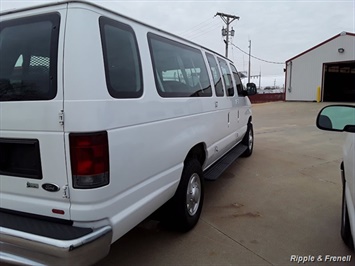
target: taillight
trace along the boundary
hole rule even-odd
[[[109,184],[109,153],[107,131],[102,132],[90,133],[69,133],[70,150],[71,168],[74,188],[83,189],[96,188],[104,186]]]

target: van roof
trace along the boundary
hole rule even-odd
[[[232,63],[234,63],[230,59],[212,50],[201,45],[174,34],[150,25],[124,15],[94,3],[80,0],[69,0],[65,1],[53,2],[43,4],[35,5],[28,7],[7,10],[0,12],[0,16],[6,15],[9,14],[32,10],[45,7],[73,3],[77,3],[86,5],[106,11],[137,23],[145,26],[173,37],[184,41],[204,49],[205,50],[213,53],[218,55],[218,56],[222,57]]]

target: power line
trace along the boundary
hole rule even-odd
[[[286,64],[283,62],[278,62],[270,61],[259,58],[252,55],[250,55],[253,58],[267,63],[278,64]],[[248,55],[249,56],[249,53],[246,52],[234,44],[232,42],[231,45],[235,47],[242,52]]]
[[[187,30],[186,30],[179,34],[182,35],[187,39],[193,39],[201,36],[206,34],[211,31],[220,26],[220,24],[214,24],[215,20],[209,18],[205,20]],[[239,17],[225,14],[221,13],[217,13],[214,17],[218,15],[221,16],[222,20],[226,23],[230,24],[234,19],[239,19]],[[251,57],[260,61],[273,64],[284,64],[284,62],[276,62],[262,59],[252,55],[250,55],[250,57]],[[226,44],[226,48],[227,46],[228,48],[227,43],[229,43],[245,54],[249,56],[249,55],[250,54],[246,52],[231,42],[227,42],[224,40]],[[224,17],[226,16],[230,16],[232,20],[232,21],[227,21]]]
[[[212,31],[221,26],[220,24],[215,24],[217,25],[213,25],[207,28],[203,31],[198,32],[196,33],[185,35],[184,37],[188,39],[193,38],[195,38],[203,35]]]
[[[191,28],[191,29],[180,33],[179,35],[187,39],[194,39],[201,36],[206,34],[217,28],[221,26],[221,22],[219,21],[209,19],[210,21],[205,20],[205,21]]]
[[[199,23],[199,24],[194,26],[187,30],[181,31],[180,34],[183,35],[188,35],[194,32],[197,32],[204,28],[206,28],[215,23],[215,20],[214,20],[210,18],[210,19],[203,22],[204,23]]]
[[[191,37],[195,35],[200,35],[210,31],[215,28],[220,27],[220,24],[213,24],[215,25],[210,25],[210,26],[205,28],[198,31],[193,32],[182,35],[185,36],[187,38]]]

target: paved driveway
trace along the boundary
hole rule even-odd
[[[96,265],[254,265],[298,265],[298,263],[290,260],[305,256],[314,262],[309,262],[305,265],[355,265],[355,253],[350,251],[342,242],[340,235],[341,197],[341,183],[339,167],[342,155],[341,146],[345,138],[344,134],[320,131],[315,126],[315,117],[319,110],[327,104],[321,103],[277,102],[278,103],[255,104],[253,108],[254,116],[255,144],[253,156],[239,159],[215,182],[206,182],[205,203],[201,218],[195,229],[188,233],[181,234],[164,229],[156,221],[146,220],[114,244],[108,257]],[[351,255],[351,262],[324,263],[327,255],[334,256],[342,256]],[[319,258],[324,262],[317,262]]]

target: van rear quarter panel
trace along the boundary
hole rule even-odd
[[[130,229],[174,195],[183,169],[183,162],[191,148],[202,141],[206,147],[207,157],[214,155],[213,144],[225,141],[219,138],[227,132],[227,118],[228,98],[220,99],[219,109],[215,107],[215,97],[197,98],[162,98],[157,94],[147,38],[148,31],[160,33],[145,26],[101,10],[90,10],[81,8],[80,4],[74,3],[68,11],[64,59],[64,97],[66,156],[70,159],[68,135],[73,132],[90,132],[106,130],[108,134],[110,163],[110,184],[104,187],[86,190],[73,189],[70,168],[70,160],[67,160],[69,176],[71,207],[71,219],[77,222],[88,222],[107,218],[115,229],[113,241]],[[142,66],[144,90],[142,97],[134,99],[115,99],[110,96],[107,89],[105,77],[103,55],[100,36],[99,18],[102,15],[130,25],[136,34]]]

